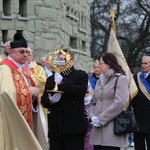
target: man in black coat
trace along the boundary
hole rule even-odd
[[[150,56],[143,56],[142,61],[142,72],[138,73],[135,77],[135,81],[137,85],[138,89],[138,93],[133,100],[133,106],[135,114],[136,119],[140,130],[136,133],[134,133],[134,136],[135,150],[146,150],[146,146],[147,148],[147,150],[150,150],[150,113]]]
[[[50,109],[50,113],[48,116],[49,127],[49,131],[48,135],[50,139],[50,150],[84,150],[84,136],[86,132],[86,128],[84,110],[84,97],[87,89],[88,81],[88,74],[81,70],[75,70],[74,67],[74,53],[70,51],[69,52],[71,57],[71,61],[70,68],[71,71],[69,75],[59,74],[60,73],[55,73],[47,79],[47,80],[44,92],[42,97],[41,100],[43,107]],[[54,88],[55,82],[58,84],[58,90],[64,92],[63,94],[59,93],[54,93],[52,92],[48,93],[47,90],[51,90]],[[65,56],[61,52],[59,55],[59,59],[65,60]],[[64,50],[65,52],[69,50]]]

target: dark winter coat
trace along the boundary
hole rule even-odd
[[[137,78],[137,74],[134,78],[137,86],[138,88],[138,93],[132,101],[133,102],[133,106],[135,114],[136,119],[140,130],[140,132],[145,133],[150,133],[150,118],[149,120],[150,114],[150,101],[143,93],[139,87],[139,84]],[[150,87],[150,76],[146,78],[146,79],[149,84]]]

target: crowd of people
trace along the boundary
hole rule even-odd
[[[115,55],[109,52],[106,52],[97,57],[97,59],[93,61],[93,68],[87,73],[83,70],[75,68],[75,58],[74,54],[70,49],[64,48],[58,55],[58,59],[60,62],[56,67],[63,67],[69,62],[66,62],[66,52],[70,57],[69,64],[67,73],[61,72],[56,72],[49,67],[48,62],[48,56],[42,56],[38,64],[34,59],[34,50],[29,47],[27,41],[23,36],[22,33],[15,33],[13,41],[6,42],[4,46],[4,54],[0,56],[0,140],[0,149],[3,150],[19,149],[24,150],[76,150],[119,150],[128,146],[134,146],[134,150],[150,150],[150,122],[148,118],[150,114],[150,56],[143,56],[141,62],[141,72],[133,75],[138,89],[138,94],[132,99],[132,103],[137,123],[139,128],[138,132],[119,136],[114,134],[114,119],[124,110],[129,97],[129,82],[124,70],[120,65]],[[117,83],[115,93],[113,89],[117,78]],[[58,90],[53,89],[57,83]]]

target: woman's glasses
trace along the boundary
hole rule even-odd
[[[99,62],[99,65],[105,64],[105,62]]]

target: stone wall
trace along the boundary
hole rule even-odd
[[[90,57],[90,42],[91,38],[90,36],[91,32],[90,23],[90,4],[89,0],[27,0],[26,7],[27,15],[22,17],[19,13],[19,0],[10,0],[10,10],[11,14],[6,16],[3,12],[3,1],[5,0],[0,0],[0,30],[8,30],[7,35],[7,40],[13,41],[13,36],[16,31],[22,31],[24,36],[27,40],[30,47],[34,50],[35,56],[35,61],[39,61],[40,56],[47,55],[50,50],[52,51],[56,49],[59,49],[62,44],[64,44],[64,47],[69,47],[75,52],[76,60],[76,68],[80,68],[87,71],[92,67],[92,60]],[[3,46],[4,42],[1,40],[1,45],[0,50],[3,54]],[[2,32],[0,34],[0,39],[3,37]]]

